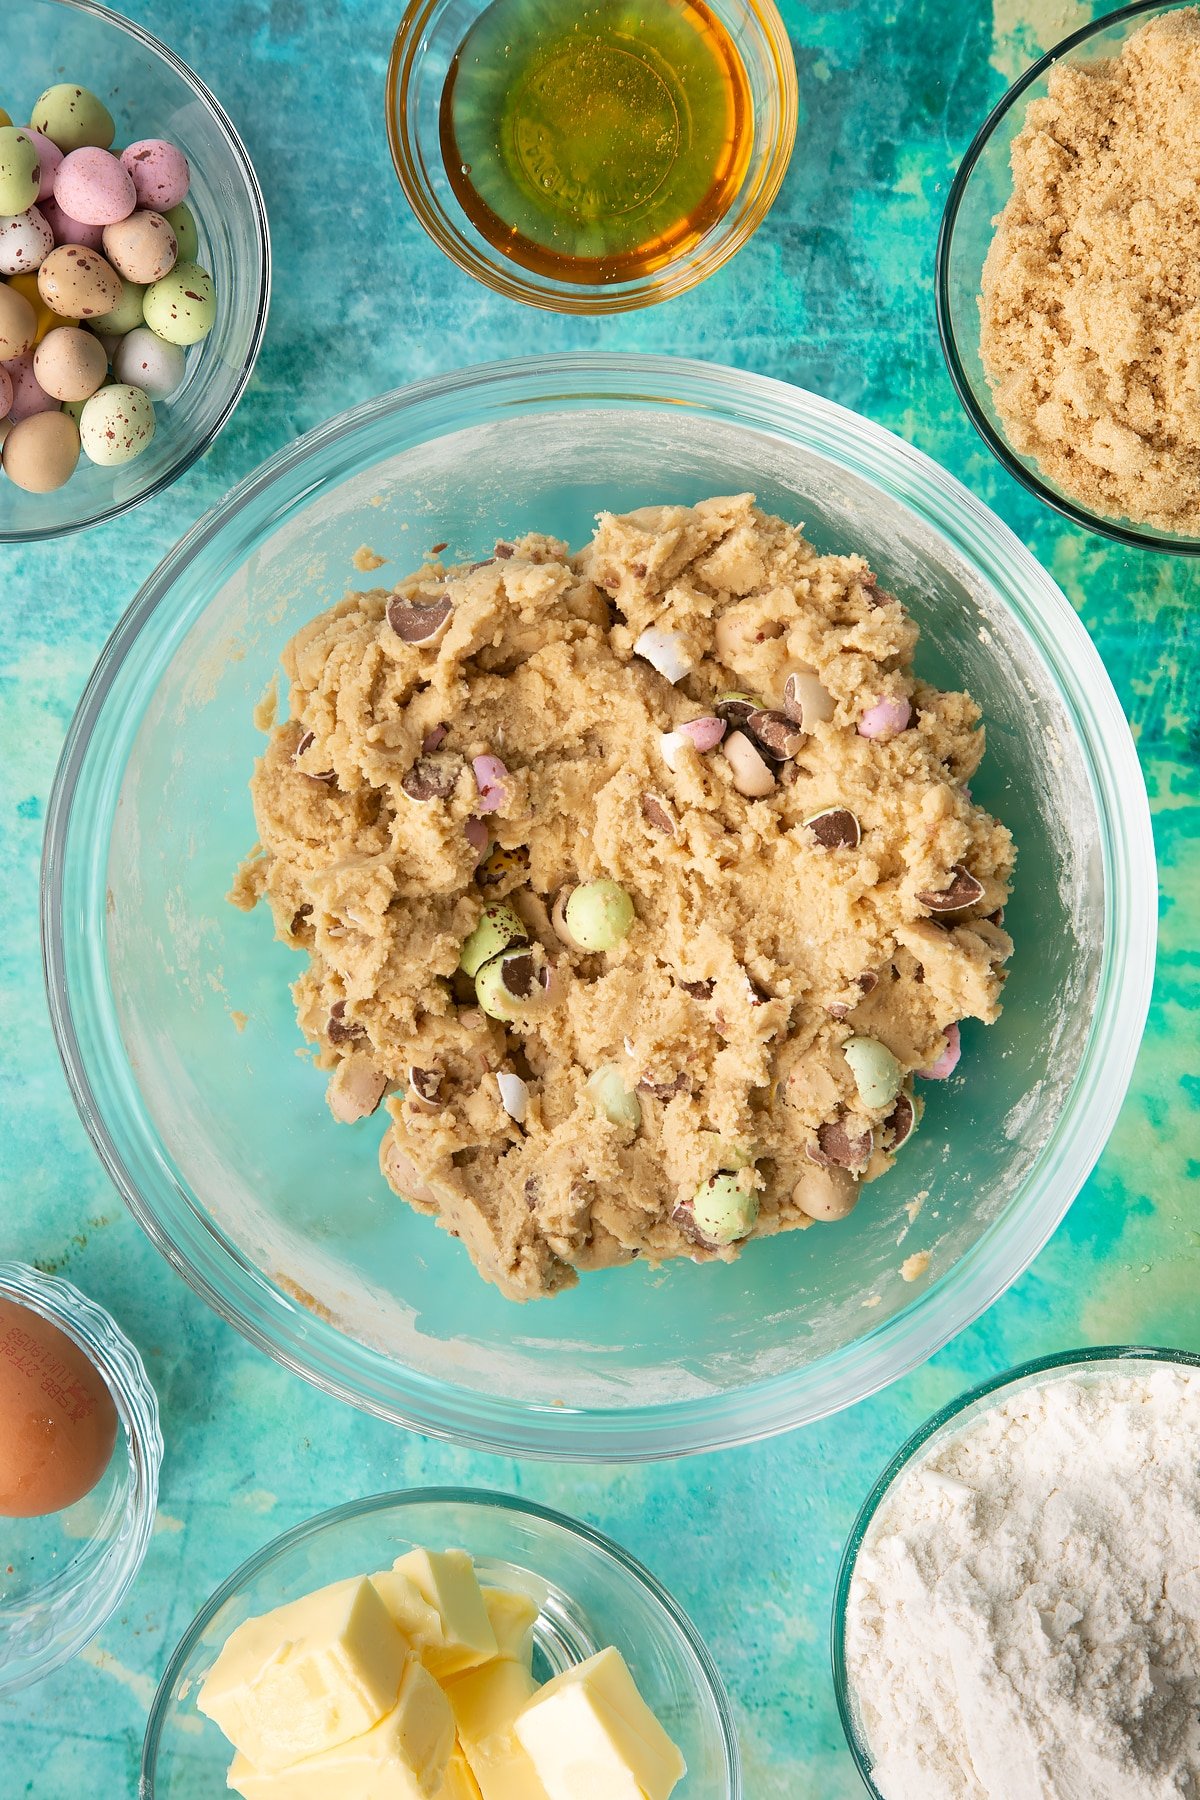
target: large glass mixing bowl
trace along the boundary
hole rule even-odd
[[[143,1227],[189,1282],[254,1341],[326,1389],[418,1430],[505,1452],[591,1459],[659,1457],[764,1436],[853,1402],[926,1358],[1007,1288],[1053,1231],[1099,1154],[1126,1089],[1149,998],[1155,929],[1155,868],[1145,792],[1129,731],[1099,657],[1064,597],[1013,535],[964,489],[909,445],[834,404],[769,379],[672,359],[581,355],[494,364],[419,384],[336,418],[266,464],[194,528],[145,585],[104,651],[69,734],[49,812],[44,873],[44,935],[53,1022],[77,1103],[105,1163]],[[267,913],[239,914],[224,899],[236,864],[256,838],[246,781],[262,744],[251,717],[290,634],[357,582],[351,556],[364,542],[388,557],[393,580],[442,540],[449,558],[488,554],[495,538],[537,526],[579,544],[597,511],[747,489],[806,528],[819,548],[862,551],[923,627],[917,668],[933,682],[970,688],[986,717],[990,747],[973,792],[1013,828],[1019,848],[1018,883],[1006,920],[1017,944],[1000,1024],[966,1028],[959,1077],[930,1088],[922,1130],[848,1221],[752,1244],[736,1264],[605,1271],[557,1299],[520,1309],[479,1280],[461,1247],[390,1194],[376,1168],[381,1122],[335,1125],[302,1047],[289,990],[302,962],[273,937]],[[913,1251],[929,1252],[928,1275],[905,1282],[899,1268]]]

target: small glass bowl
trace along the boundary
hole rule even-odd
[[[0,99],[15,116],[55,79],[77,78],[107,101],[116,121],[118,145],[141,138],[164,137],[184,150],[192,173],[187,203],[195,215],[200,240],[198,260],[214,277],[218,319],[209,337],[188,352],[185,380],[170,400],[156,404],[156,431],[150,446],[136,461],[119,468],[100,468],[82,455],[69,483],[49,494],[31,494],[0,477],[0,543],[53,538],[115,517],[168,486],[206,451],[232,413],[250,377],[266,325],[270,285],[270,248],[265,206],[250,159],[229,117],[211,92],[175,54],[140,27],[91,0],[23,0],[19,7],[0,9]]]
[[[770,210],[786,172],[797,130],[799,95],[795,62],[787,32],[773,0],[709,0],[710,10],[729,33],[742,58],[752,95],[753,141],[746,175],[730,206],[701,237],[661,267],[636,279],[591,285],[563,280],[525,268],[503,255],[474,225],[454,192],[444,164],[439,131],[441,97],[452,60],[488,0],[410,0],[394,40],[386,84],[387,131],[393,160],[403,191],[419,221],[441,249],[469,274],[498,292],[531,305],[567,313],[602,314],[649,306],[681,294],[709,276],[744,245]]]
[[[0,1694],[27,1686],[52,1672],[80,1651],[120,1603],[142,1564],[152,1531],[163,1448],[157,1402],[139,1355],[108,1314],[67,1282],[18,1262],[0,1262],[0,1297],[25,1307],[56,1325],[81,1347],[107,1383],[118,1412],[118,1438],[109,1466],[97,1487],[72,1506],[42,1518],[4,1519],[0,1563]]]
[[[199,1687],[231,1631],[245,1620],[331,1582],[379,1569],[414,1546],[468,1549],[484,1581],[525,1591],[540,1608],[534,1631],[534,1675],[542,1681],[612,1644],[622,1652],[645,1699],[682,1751],[688,1766],[679,1800],[743,1800],[740,1756],[727,1695],[711,1657],[689,1620],[652,1575],[613,1542],[579,1522],[526,1501],[487,1491],[433,1488],[381,1494],[329,1510],[281,1535],[237,1569],[205,1603],[182,1637],[160,1682],[147,1725],[141,1765],[140,1800],[220,1800],[232,1751],[222,1732],[196,1708]]]
[[[909,1466],[935,1453],[941,1442],[962,1432],[1012,1390],[1049,1384],[1077,1373],[1083,1379],[1134,1375],[1148,1363],[1200,1370],[1200,1355],[1169,1349],[1139,1346],[1104,1346],[1063,1351],[1013,1367],[958,1396],[924,1422],[895,1455],[875,1483],[857,1517],[844,1550],[837,1579],[833,1611],[831,1651],[835,1694],[846,1741],[871,1800],[885,1800],[872,1779],[873,1757],[846,1667],[846,1634],[850,1595],[859,1552],[892,1488]]]
[[[1037,60],[1013,85],[989,115],[967,151],[951,187],[941,225],[937,251],[936,303],[940,340],[950,376],[970,420],[993,453],[1015,478],[1044,502],[1085,528],[1133,546],[1185,555],[1200,555],[1200,537],[1171,533],[1089,510],[1047,477],[1035,459],[1014,449],[999,415],[981,358],[979,302],[983,266],[994,235],[994,222],[1012,192],[1010,157],[1012,142],[1023,128],[1029,103],[1046,96],[1049,73],[1064,61],[1087,67],[1116,57],[1129,37],[1153,17],[1176,10],[1195,0],[1140,0],[1079,29]]]

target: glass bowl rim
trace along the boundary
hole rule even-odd
[[[15,1679],[0,1674],[0,1694],[16,1691],[52,1673],[76,1655],[101,1628],[122,1601],[143,1564],[153,1532],[164,1446],[157,1397],[136,1347],[106,1309],[62,1276],[51,1275],[18,1260],[0,1260],[0,1298],[13,1300],[56,1325],[89,1356],[111,1392],[127,1436],[131,1484],[123,1514],[132,1524],[105,1583],[97,1583],[94,1569],[77,1590],[88,1599],[69,1632],[58,1638],[33,1666]]]
[[[955,229],[970,178],[998,128],[1030,86],[1058,62],[1102,32],[1145,14],[1178,10],[1190,0],[1137,0],[1079,27],[1037,58],[1012,84],[988,114],[969,145],[952,180],[939,228],[935,257],[935,299],[937,328],[943,356],[953,387],[974,429],[1004,468],[1029,492],[1076,525],[1125,545],[1164,554],[1200,557],[1200,536],[1171,536],[1151,529],[1122,524],[1118,519],[1095,513],[1052,487],[1034,470],[1028,467],[994,426],[980,403],[962,358],[952,316],[950,258]]]
[[[755,1441],[837,1411],[906,1374],[979,1316],[1023,1271],[1056,1228],[1100,1153],[1128,1084],[1149,1001],[1155,950],[1156,874],[1146,790],[1128,726],[1099,655],[1069,602],[1013,532],[950,474],[902,439],[847,409],[771,377],[670,357],[588,351],[481,365],[425,379],[337,415],[262,463],[191,528],[142,586],[101,652],[67,734],[48,806],[42,870],[42,944],[49,1009],[57,1043],[77,1109],[110,1176],[150,1240],[206,1302],[260,1348],[323,1389],[412,1430],[493,1453],[567,1460],[652,1460]],[[1003,602],[1040,654],[1061,698],[1092,785],[1108,901],[1100,987],[1079,1071],[1038,1161],[1014,1201],[940,1280],[890,1319],[815,1363],[722,1393],[625,1409],[553,1407],[443,1384],[340,1333],[277,1288],[195,1208],[162,1204],[169,1180],[143,1193],[125,1163],[129,1134],[103,1115],[81,1050],[66,971],[64,889],[73,804],[110,691],[142,635],[168,603],[174,580],[259,497],[272,490],[271,517],[275,524],[325,480],[350,478],[345,468],[317,476],[310,467],[362,427],[438,403],[438,436],[523,408],[543,412],[580,398],[638,407],[706,411],[741,428],[796,442],[820,426],[822,452],[897,497],[993,582],[1021,569],[1025,608],[1006,595]]]
[[[386,132],[393,169],[413,214],[432,241],[461,270],[491,290],[536,308],[572,315],[600,316],[640,309],[674,298],[700,284],[743,248],[764,221],[778,195],[794,149],[799,120],[799,81],[793,46],[775,0],[725,0],[756,26],[771,65],[779,102],[779,117],[752,200],[732,230],[725,231],[729,212],[710,231],[715,240],[701,257],[685,252],[649,276],[629,284],[553,284],[552,279],[508,261],[489,244],[486,253],[465,236],[435,197],[420,155],[410,153],[409,135],[400,130],[399,113],[426,45],[422,37],[429,17],[441,0],[408,0],[391,46],[384,90]]]
[[[214,94],[184,60],[140,24],[118,14],[96,0],[50,0],[53,5],[65,7],[113,27],[164,62],[206,108],[242,170],[251,203],[254,232],[259,252],[255,322],[246,356],[224,407],[209,428],[182,450],[176,460],[145,489],[120,500],[112,500],[92,514],[52,526],[32,525],[13,530],[0,526],[0,544],[34,543],[57,539],[110,522],[165,491],[210,448],[240,402],[255,366],[265,332],[270,302],[272,262],[269,229],[264,198],[251,158],[232,120]]]
[[[872,1485],[857,1514],[842,1553],[835,1584],[830,1637],[830,1654],[836,1703],[846,1743],[871,1800],[884,1800],[872,1779],[870,1754],[861,1738],[854,1714],[845,1655],[845,1638],[851,1586],[859,1553],[876,1514],[897,1480],[941,1430],[983,1400],[1014,1388],[1035,1384],[1041,1376],[1125,1362],[1161,1363],[1200,1372],[1200,1354],[1179,1349],[1145,1345],[1100,1345],[1059,1351],[1018,1363],[961,1392],[925,1419],[897,1450]]]
[[[561,1530],[592,1554],[610,1558],[655,1601],[696,1662],[719,1723],[730,1780],[728,1800],[742,1800],[741,1752],[729,1695],[711,1652],[685,1610],[653,1573],[612,1538],[587,1523],[525,1497],[488,1489],[440,1485],[385,1491],[331,1507],[285,1530],[244,1560],[202,1603],[178,1640],[159,1682],[148,1715],[142,1746],[139,1793],[146,1800],[152,1796],[163,1727],[176,1677],[204,1632],[225,1603],[285,1553],[339,1524],[391,1510],[420,1505],[456,1505],[520,1515]]]

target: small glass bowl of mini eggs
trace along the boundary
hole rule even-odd
[[[114,516],[166,485],[206,449],[241,397],[261,341],[269,293],[269,243],[261,194],[246,152],[216,100],[168,49],[100,6],[69,0],[30,0],[33,19],[22,18],[21,42],[9,44],[0,25],[0,467],[0,541],[49,537]]]

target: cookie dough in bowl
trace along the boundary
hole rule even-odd
[[[748,1239],[848,1216],[865,1184],[886,1173],[920,1117],[913,1075],[949,1073],[963,1016],[993,1022],[1011,942],[1000,923],[1013,860],[1012,838],[969,794],[985,743],[973,701],[913,676],[917,628],[859,555],[819,556],[799,531],[742,496],[603,515],[580,555],[545,534],[500,542],[485,560],[447,569],[435,561],[393,588],[354,593],[297,633],[284,652],[292,716],[275,726],[252,785],[261,845],[243,867],[233,897],[243,907],[267,898],[279,936],[309,958],[294,991],[301,1025],[318,1050],[335,1119],[354,1124],[388,1101],[381,1169],[394,1189],[462,1241],[481,1273],[517,1301],[553,1294],[585,1271],[645,1258],[732,1259]]]

